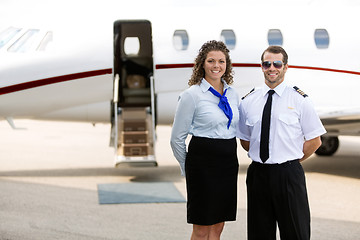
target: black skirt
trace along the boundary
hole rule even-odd
[[[237,190],[238,170],[239,166],[237,156],[237,143],[235,138],[229,139],[213,139],[193,136],[189,144],[185,165],[187,194],[187,222],[192,224],[203,225],[211,225],[222,222],[236,220],[237,204]]]

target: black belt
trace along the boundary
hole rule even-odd
[[[295,160],[290,160],[283,163],[275,164],[277,163],[273,164],[270,164],[262,163],[254,161],[252,161],[252,164],[257,165],[255,166],[269,167],[283,166],[288,165],[295,163],[299,161],[299,159],[293,159]]]

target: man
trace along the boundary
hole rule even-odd
[[[279,226],[281,240],[310,240],[310,215],[304,171],[300,163],[312,155],[321,144],[320,136],[326,132],[307,95],[296,87],[286,85],[284,81],[285,74],[288,68],[288,56],[284,49],[278,46],[270,46],[263,53],[261,57],[261,65],[265,80],[265,84],[260,88],[254,90],[244,97],[239,107],[240,118],[239,133],[242,147],[247,151],[252,161],[248,169],[246,182],[247,186],[248,208],[248,240],[276,240],[276,224]]]

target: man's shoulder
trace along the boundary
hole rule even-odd
[[[297,93],[295,95],[297,94],[302,97],[305,98],[309,97],[308,96],[307,94],[298,87],[296,86],[291,86],[293,87],[289,87],[291,88],[293,93]]]
[[[255,88],[255,87],[253,88],[246,94],[241,98],[241,100],[245,100],[255,97],[256,94],[255,93],[259,92],[259,88]]]

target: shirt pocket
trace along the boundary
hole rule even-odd
[[[299,119],[298,119],[297,115],[285,114],[280,114],[278,120],[279,118],[280,124],[280,129],[277,129],[281,132],[284,133],[283,137],[285,137],[289,139],[294,139],[298,137],[302,134],[301,127],[299,123]]]
[[[261,120],[260,115],[255,115],[257,116],[250,116],[246,119],[245,123],[250,137],[250,141],[255,142],[258,137],[259,135],[260,137],[261,124]]]
[[[280,114],[279,116],[279,120],[287,125],[294,125],[298,123],[299,121],[297,117],[292,115],[286,114]]]

